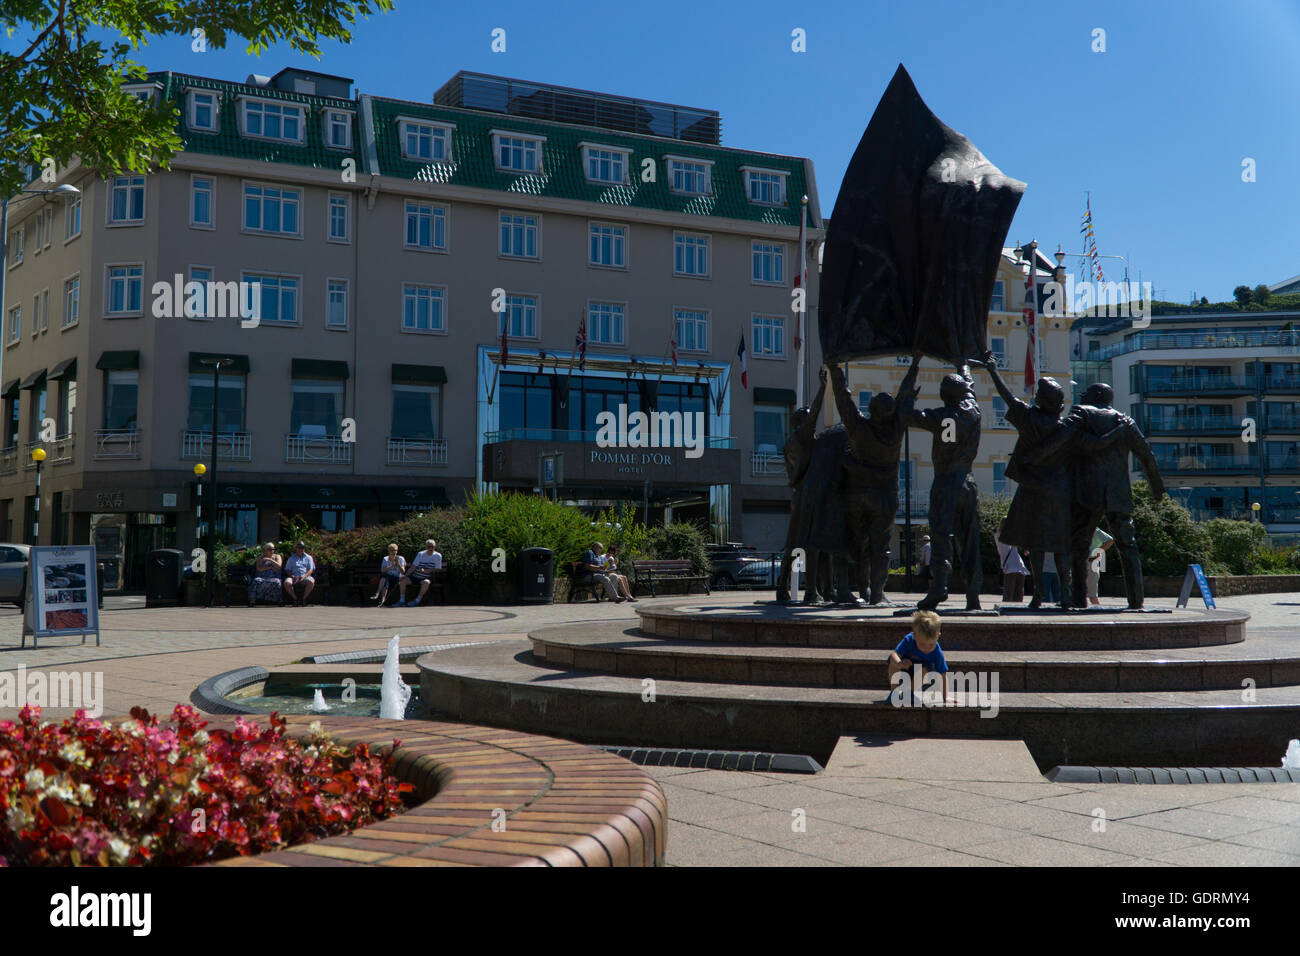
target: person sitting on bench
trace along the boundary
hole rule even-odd
[[[619,593],[611,575],[606,573],[605,560],[602,556],[605,550],[603,544],[597,540],[585,554],[582,560],[581,570],[589,574],[592,580],[603,586],[609,598],[617,603],[622,603],[625,599]]]
[[[384,608],[389,588],[395,585],[400,586],[400,604],[404,605],[407,582],[404,576],[406,569],[406,561],[399,553],[399,546],[395,543],[389,543],[386,557],[381,561],[379,590],[372,596],[372,600],[377,600],[378,606]]]
[[[620,592],[627,600],[633,602],[638,601],[631,592],[627,576],[618,572],[619,568],[616,553],[616,546],[611,543],[607,552],[601,559],[607,576],[614,581],[616,592]]]
[[[443,566],[443,556],[436,549],[436,540],[428,539],[425,543],[425,549],[415,555],[410,564],[410,568],[403,582],[403,586],[408,582],[417,582],[421,585],[419,593],[414,601],[410,602],[410,606],[415,606],[421,604],[430,587],[434,571],[441,570]],[[408,602],[404,601],[399,602],[398,606],[406,606]]]
[[[283,585],[285,591],[297,606],[304,606],[315,585],[314,573],[317,567],[313,557],[306,553],[304,541],[298,540],[294,546],[294,553],[285,561],[284,568],[285,574]],[[304,591],[301,599],[298,598],[296,588],[302,584]]]

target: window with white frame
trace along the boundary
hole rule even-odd
[[[49,289],[44,289],[42,293],[41,324],[41,332],[48,331],[49,323],[50,297]]]
[[[298,143],[302,142],[303,120],[303,107],[291,104],[251,99],[245,99],[243,103],[244,135],[251,137]]]
[[[41,297],[39,292],[33,296],[32,325],[32,333],[33,337],[39,334],[41,321]]]
[[[53,227],[54,209],[52,205],[46,205],[43,211],[44,223],[43,234],[43,244],[45,248],[49,248],[52,240]]]
[[[785,356],[785,331],[784,316],[752,315],[752,351],[755,356],[778,358]]]
[[[589,303],[588,312],[588,329],[591,343],[596,344],[622,346],[625,340],[625,304],[619,303],[594,301]]]
[[[594,183],[615,184],[625,184],[628,180],[629,151],[596,145],[583,145],[583,163],[587,180]]]
[[[508,336],[522,338],[538,338],[538,312],[537,297],[529,295],[508,294],[505,301],[506,309],[502,312],[497,331],[499,336],[503,329],[508,329]]]
[[[993,491],[995,495],[1002,495],[1006,493],[1007,480],[1006,477],[1007,462],[995,462],[993,465]]]
[[[674,233],[674,272],[679,275],[705,277],[709,276],[709,237],[705,235],[698,235],[682,233]]]
[[[399,123],[399,139],[404,159],[431,162],[451,162],[451,133],[455,126],[450,125],[402,119]]]
[[[708,342],[708,322],[709,314],[706,310],[674,309],[674,321],[677,346],[679,350],[694,352],[707,352],[709,347]]]
[[[330,193],[328,205],[328,240],[334,242],[350,242],[350,198],[347,194]]]
[[[337,149],[351,149],[352,119],[350,112],[339,110],[325,110],[325,145],[330,148]]]
[[[81,197],[79,193],[67,200],[65,204],[65,240],[69,240],[81,234],[81,214],[82,208]]]
[[[707,195],[711,193],[711,162],[668,157],[669,179],[672,192],[694,195]]]
[[[494,136],[494,152],[497,168],[501,170],[535,174],[542,172],[542,147],[545,137],[533,137],[496,132]]]
[[[526,258],[539,258],[539,217],[535,214],[503,212],[499,214],[500,236],[499,254],[503,256]]]
[[[41,251],[42,247],[42,235],[44,222],[42,214],[38,212],[33,219],[31,228],[33,253],[38,255]]]
[[[407,200],[405,207],[405,219],[406,223],[405,244],[407,248],[429,251],[437,250],[446,251],[447,210],[444,206]]]
[[[992,398],[992,404],[994,416],[994,428],[1007,428],[1009,425],[1006,419],[1007,407],[1006,402],[1000,397],[996,396]]]
[[[17,306],[9,310],[6,328],[6,334],[5,339],[7,344],[13,344],[19,341],[21,333],[21,307]]]
[[[866,418],[870,419],[870,403],[873,393],[869,390],[863,389],[858,392],[857,397],[857,403],[859,412]]]
[[[64,282],[63,291],[63,311],[61,321],[61,328],[66,329],[76,325],[79,320],[79,276],[74,276]]]
[[[590,222],[589,227],[589,265],[613,268],[625,268],[625,256],[626,226],[617,224]]]
[[[195,130],[213,132],[217,131],[217,100],[215,92],[192,90],[189,93],[189,127]]]
[[[213,209],[214,180],[207,177],[195,177],[191,179],[190,226],[209,229],[214,228]]]
[[[141,174],[112,177],[109,193],[110,199],[110,223],[114,224],[143,222],[144,216],[145,188],[145,177]]]
[[[750,202],[763,205],[785,205],[785,182],[788,174],[780,171],[751,168],[743,168],[746,185],[746,192]]]
[[[297,236],[299,232],[299,212],[301,201],[301,190],[247,183],[244,186],[244,220],[243,227],[245,231],[281,235]]]
[[[23,262],[24,250],[25,227],[21,226],[11,234],[7,251],[8,265],[12,267]]]
[[[990,349],[994,354],[996,367],[1000,369],[1007,367],[1007,346],[1005,337],[990,337]]]
[[[990,305],[990,311],[1003,312],[1007,311],[1006,307],[1005,284],[1003,280],[996,280],[994,284],[994,289]]]
[[[408,283],[403,285],[403,305],[402,330],[406,332],[429,332],[440,333],[446,331],[445,301],[447,291],[441,287]]]
[[[299,300],[300,280],[296,277],[271,274],[257,274],[244,272],[241,278],[243,282],[260,284],[260,324],[265,325],[274,323],[283,324],[295,324],[299,322]]]
[[[754,241],[752,245],[752,278],[754,282],[768,284],[785,284],[784,264],[784,245]]]
[[[348,308],[347,304],[348,290],[348,281],[344,279],[336,279],[332,278],[327,280],[327,300],[326,327],[332,329],[346,329],[348,325]]]
[[[189,272],[189,281],[195,285],[188,286],[185,291],[184,312],[186,318],[197,319],[213,319],[213,313],[208,296],[208,285],[213,279],[213,271],[210,267],[202,266],[191,266]]]
[[[106,304],[105,309],[106,315],[129,315],[142,313],[143,267],[141,263],[107,266]]]

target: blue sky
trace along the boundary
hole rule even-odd
[[[360,23],[351,46],[328,45],[320,62],[274,49],[257,60],[235,47],[198,54],[181,38],[157,40],[139,55],[146,66],[235,79],[297,65],[352,77],[364,92],[422,100],[461,68],[720,110],[725,144],[813,158],[824,211],[830,214],[844,169],[897,63],[905,63],[924,98],[941,119],[971,138],[1003,172],[1029,183],[1008,240],[1037,239],[1046,250],[1082,251],[1078,224],[1090,190],[1100,253],[1124,256],[1162,298],[1185,302],[1192,293],[1226,300],[1236,284],[1272,283],[1300,273],[1300,121],[1300,0],[1099,0],[1090,3],[914,2],[748,3],[574,3],[564,0],[459,4],[398,0],[398,10]],[[806,30],[807,53],[791,52],[791,30]],[[491,30],[506,29],[506,53],[491,52]],[[1242,161],[1255,159],[1256,182],[1242,182]],[[1121,278],[1123,263],[1103,259],[1107,278]],[[1092,52],[1095,28],[1105,29],[1106,52]]]

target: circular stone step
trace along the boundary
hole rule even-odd
[[[1244,611],[1190,609],[1138,611],[1107,607],[1084,611],[965,616],[953,612],[943,616],[941,644],[947,650],[1016,651],[1162,649],[1201,647],[1238,643],[1245,639],[1245,625],[1251,615]],[[636,607],[644,634],[682,640],[793,647],[892,649],[911,628],[908,617],[895,617],[896,608],[823,608],[747,603],[695,603],[673,600]]]
[[[889,689],[886,650],[846,648],[764,646],[659,638],[615,622],[550,626],[529,632],[536,660],[589,672],[714,683],[742,683],[778,686]],[[944,651],[952,672],[996,675],[1000,691],[1148,691],[1219,690],[1300,685],[1300,647],[1287,636],[1260,636],[1243,643],[1175,651],[1129,650],[1107,651]]]

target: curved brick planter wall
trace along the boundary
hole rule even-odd
[[[436,866],[449,865],[650,866],[662,864],[666,848],[667,809],[664,795],[654,780],[629,761],[579,744],[538,735],[449,722],[289,716],[289,729],[305,728],[316,718],[345,746],[365,742],[378,749],[400,740],[394,767],[398,779],[414,784],[423,803],[394,817],[351,833],[260,855],[222,860],[218,866]],[[504,830],[493,830],[494,810],[504,810]],[[230,718],[215,718],[211,726],[234,726]]]

